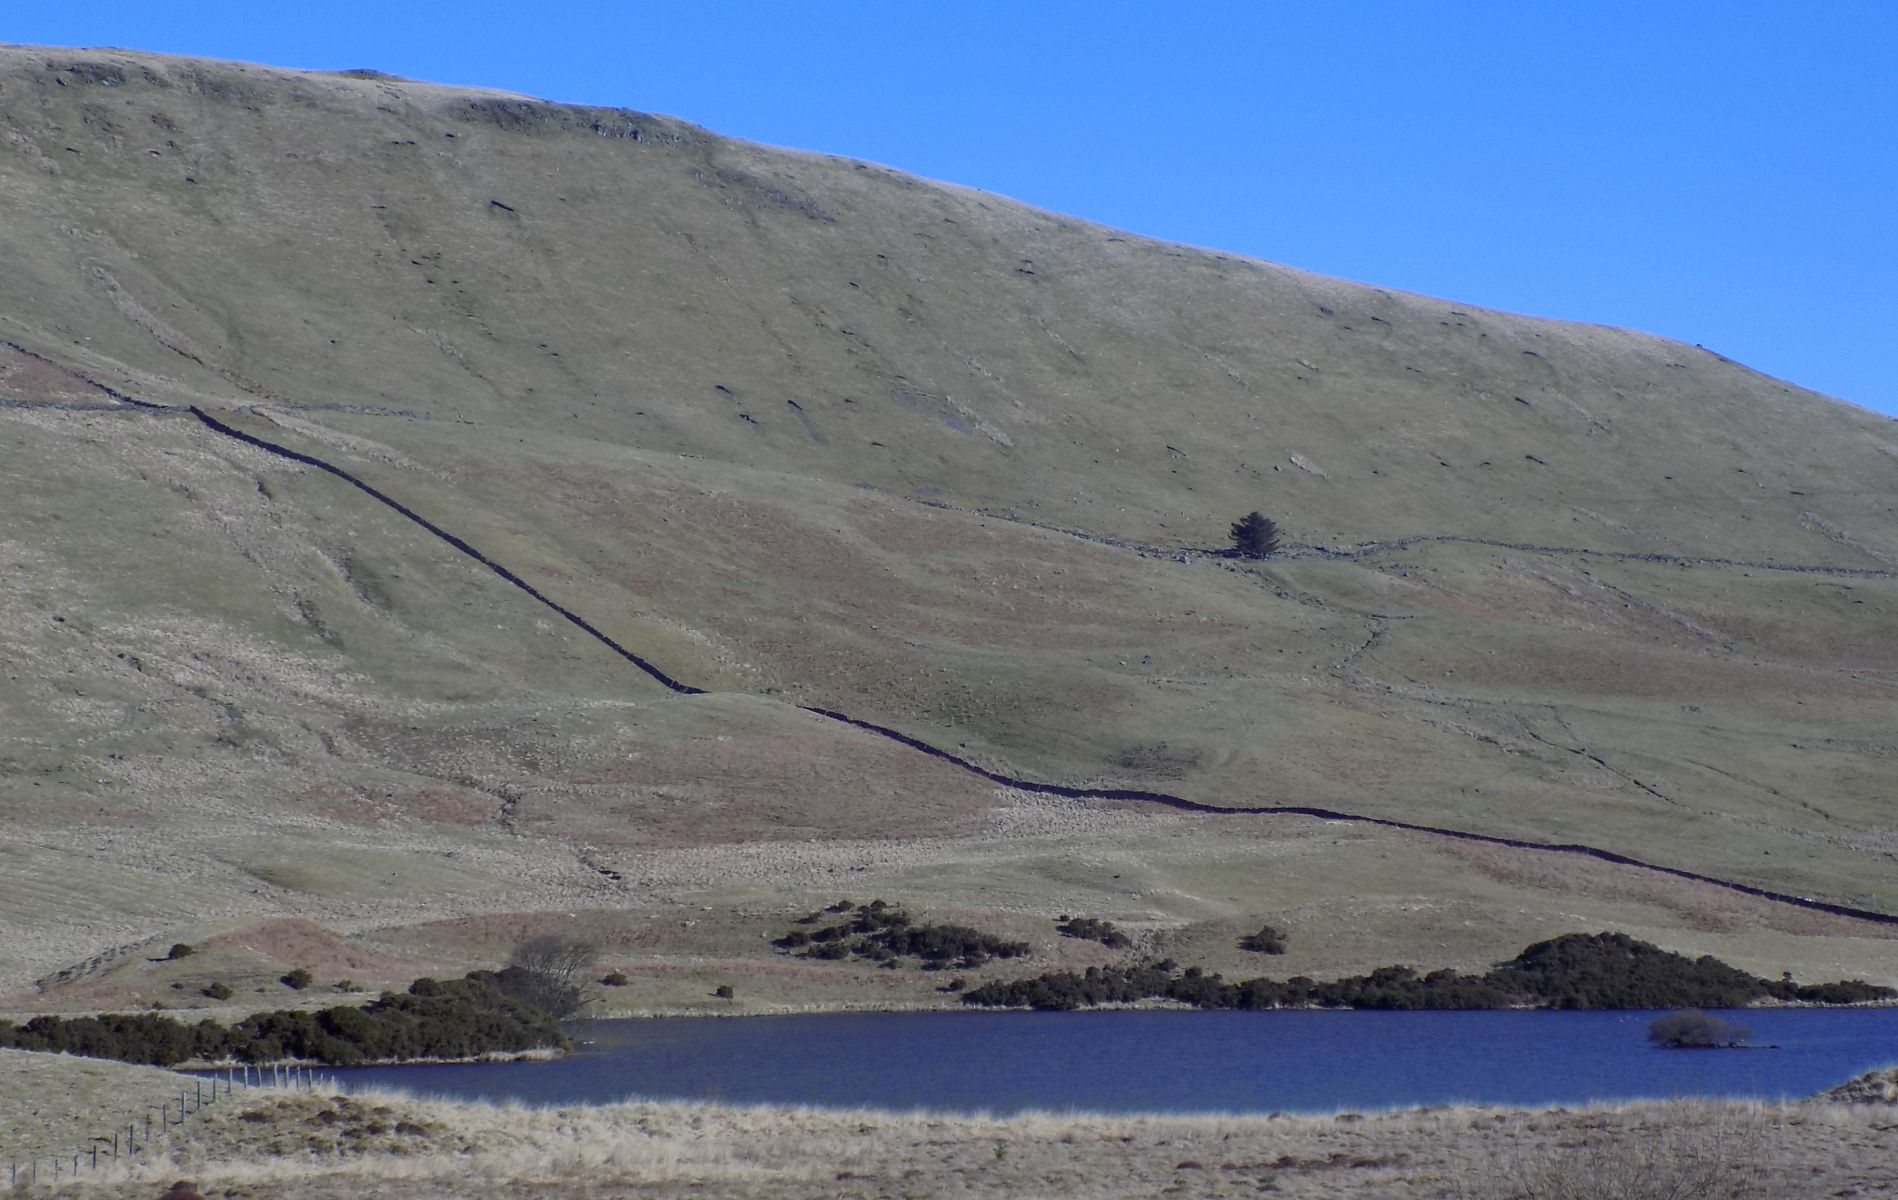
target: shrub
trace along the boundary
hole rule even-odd
[[[1281,955],[1286,953],[1288,948],[1288,937],[1285,932],[1267,923],[1256,933],[1244,936],[1238,943],[1241,949],[1271,955]]]
[[[314,982],[314,976],[310,971],[301,967],[297,967],[280,977],[280,981],[293,990],[303,990],[311,986]]]
[[[1690,959],[1618,933],[1572,934],[1530,946],[1515,958],[1478,977],[1444,969],[1422,976],[1407,966],[1381,967],[1366,975],[1319,983],[1301,976],[1284,981],[1262,978],[1231,984],[1191,966],[1175,977],[1171,963],[1088,970],[1085,978],[1066,973],[988,984],[964,993],[964,1002],[974,1005],[1066,1008],[1160,997],[1205,1008],[1338,1007],[1378,1009],[1476,1009],[1528,1005],[1552,1008],[1623,1009],[1700,1006],[1737,1007],[1764,997],[1825,992],[1859,1000],[1892,997],[1894,990],[1858,981],[1803,986],[1751,976],[1710,957]]]
[[[1648,1040],[1656,1045],[1671,1048],[1709,1048],[1738,1046],[1751,1036],[1751,1030],[1729,1022],[1722,1017],[1697,1010],[1687,1010],[1667,1013],[1651,1022],[1648,1031]]]
[[[233,989],[227,984],[221,981],[214,981],[202,990],[203,995],[212,999],[221,1001],[231,999],[234,994]]]
[[[965,926],[916,924],[906,912],[880,899],[842,911],[849,913],[846,920],[811,930],[793,929],[773,942],[781,949],[801,951],[802,957],[835,962],[853,957],[867,959],[892,969],[903,965],[903,959],[917,959],[922,969],[973,968],[993,958],[1011,958],[1029,953],[1027,943],[1009,941]],[[837,904],[811,917],[839,916]]]
[[[732,985],[719,985],[715,990],[713,994],[716,998],[725,999],[733,999],[735,994]]]
[[[1125,948],[1132,944],[1131,939],[1111,922],[1092,918],[1064,918],[1056,928],[1063,936],[1080,939],[1097,941],[1110,948]]]
[[[167,961],[182,959],[196,953],[196,948],[187,943],[180,942],[172,945],[167,955]]]
[[[167,1067],[189,1059],[263,1061],[292,1057],[341,1065],[372,1059],[400,1060],[422,1057],[468,1057],[492,1051],[511,1051],[568,1045],[552,1017],[501,992],[492,972],[477,972],[459,980],[419,980],[408,994],[385,993],[366,1007],[339,1006],[318,1012],[280,1011],[254,1014],[228,1028],[208,1019],[193,1026],[154,1013],[78,1018],[37,1017],[17,1029],[0,1022],[0,1046],[78,1054]]]
[[[615,987],[625,986],[630,982],[628,977],[625,973],[618,971],[612,971],[602,978],[601,982],[604,986]]]

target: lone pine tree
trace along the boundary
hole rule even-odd
[[[1258,511],[1254,511],[1231,525],[1230,534],[1236,552],[1240,557],[1255,558],[1265,558],[1277,552],[1280,546],[1277,525]]]

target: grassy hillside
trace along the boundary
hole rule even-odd
[[[1302,804],[1537,841],[1580,842],[1779,892],[1898,912],[1891,782],[1898,678],[1898,425],[1694,348],[1627,331],[1528,319],[1140,238],[870,164],[737,143],[673,119],[355,74],[304,73],[120,52],[1,48],[0,460],[11,486],[0,610],[0,989],[68,972],[46,1004],[150,996],[170,939],[236,939],[267,917],[312,916],[392,975],[417,956],[464,962],[545,921],[592,912],[636,967],[756,961],[769,924],[839,889],[1016,920],[1081,909],[1186,945],[1274,913],[1301,925],[1323,971],[1405,959],[1478,968],[1539,937],[1606,924],[1748,968],[1898,978],[1890,931],[1559,858],[1300,822],[1050,806],[796,707],[840,708],[1016,777],[1160,789],[1212,805]],[[355,474],[704,695],[675,696],[532,597],[339,477],[218,435],[181,406]],[[1231,519],[1256,508],[1281,521],[1290,551],[1261,565],[1211,557]],[[254,938],[228,965],[268,987],[286,946]],[[441,922],[480,916],[492,941],[431,942]],[[808,984],[822,1001],[869,986],[831,975]]]

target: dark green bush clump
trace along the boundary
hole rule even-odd
[[[1110,948],[1119,949],[1132,945],[1131,939],[1110,921],[1088,918],[1064,918],[1057,928],[1063,936],[1080,939],[1097,941]]]
[[[1367,975],[1320,983],[1304,977],[1279,980],[1260,978],[1234,983],[1191,967],[1177,974],[1170,963],[1051,973],[1028,979],[992,983],[964,992],[963,1001],[972,1005],[1065,1009],[1160,998],[1205,1008],[1250,1009],[1310,1006],[1377,1009],[1471,1009],[1537,1007],[1584,1009],[1738,1007],[1766,998],[1822,1003],[1848,1003],[1892,998],[1894,990],[1858,981],[1805,986],[1751,976],[1710,957],[1690,959],[1618,933],[1572,934],[1530,946],[1517,957],[1477,976],[1444,969],[1421,976],[1406,966],[1381,967]]]
[[[1752,1035],[1749,1029],[1733,1024],[1718,1016],[1697,1010],[1669,1012],[1650,1023],[1647,1040],[1657,1045],[1672,1048],[1710,1048],[1739,1046]]]
[[[167,955],[167,960],[178,960],[196,953],[195,947],[187,943],[180,942],[172,945]]]
[[[916,959],[925,970],[977,967],[993,958],[1013,958],[1029,953],[1028,944],[1008,941],[965,926],[916,924],[907,913],[879,899],[850,910],[834,905],[797,922],[803,925],[814,925],[825,916],[849,911],[848,919],[810,930],[794,929],[772,943],[782,949],[799,951],[802,957],[826,960],[864,959],[892,968],[906,965],[903,960]]]
[[[207,1019],[194,1025],[154,1013],[72,1018],[41,1016],[17,1027],[0,1022],[0,1047],[58,1052],[160,1066],[196,1059],[265,1062],[289,1058],[341,1065],[378,1060],[473,1057],[486,1053],[569,1046],[552,1016],[502,992],[493,972],[479,971],[459,980],[418,979],[406,993],[386,992],[363,1008],[337,1007],[316,1011],[284,1010],[255,1014],[229,1027]]]
[[[1273,955],[1281,955],[1286,953],[1288,948],[1288,934],[1267,923],[1256,933],[1245,936],[1239,942],[1239,947],[1244,950]]]
[[[281,977],[279,981],[294,990],[303,990],[311,986],[314,982],[314,975],[307,969],[298,966]]]
[[[233,989],[227,984],[221,981],[214,981],[202,990],[203,995],[212,999],[221,1001],[230,999],[234,994]]]

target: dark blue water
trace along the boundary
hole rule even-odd
[[[1755,1050],[1661,1050],[1645,1043],[1652,1012],[1257,1012],[1144,1011],[875,1014],[595,1021],[574,1024],[575,1041],[591,1041],[571,1057],[547,1062],[358,1068],[335,1072],[346,1082],[377,1083],[441,1096],[504,1098],[539,1104],[600,1103],[638,1097],[1009,1113],[1029,1109],[1111,1112],[1282,1111],[1380,1108],[1466,1101],[1526,1105],[1683,1096],[1797,1097],[1898,1061],[1898,1009],[1753,1009],[1723,1014],[1754,1031]]]

